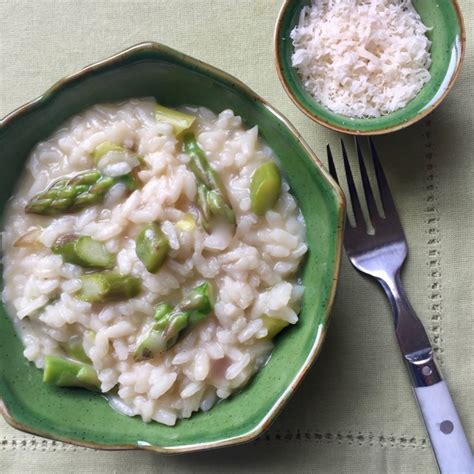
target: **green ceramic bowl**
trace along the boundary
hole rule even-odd
[[[464,57],[465,47],[465,33],[462,15],[457,0],[413,0],[413,4],[420,15],[424,24],[431,28],[427,35],[432,42],[431,53],[432,57],[431,78],[415,98],[402,109],[378,118],[352,118],[334,113],[317,102],[304,88],[296,70],[291,65],[291,57],[294,50],[290,36],[291,32],[298,22],[301,9],[305,6],[311,4],[313,0],[285,0],[282,6],[277,20],[274,37],[274,52],[278,75],[285,90],[295,104],[309,117],[316,122],[336,131],[357,135],[373,135],[389,133],[406,127],[425,117],[439,105],[453,86],[459,74]]]
[[[207,413],[198,413],[171,428],[157,423],[144,424],[140,418],[130,418],[114,412],[101,396],[81,389],[60,389],[42,384],[42,372],[26,361],[22,354],[22,345],[4,309],[0,309],[0,408],[7,421],[18,429],[75,444],[106,449],[129,449],[142,448],[162,452],[184,452],[240,443],[257,437],[277,415],[315,359],[323,342],[338,275],[341,251],[343,218],[345,210],[343,195],[297,132],[284,117],[238,80],[212,67],[159,44],[144,43],[84,69],[58,83],[42,96],[0,120],[0,203],[3,207],[13,191],[26,159],[34,145],[47,137],[68,118],[97,103],[118,101],[134,97],[152,96],[165,105],[197,104],[205,106],[217,112],[229,107],[240,115],[248,127],[258,124],[261,136],[273,149],[281,161],[284,172],[306,220],[310,251],[301,275],[306,291],[299,323],[279,336],[276,347],[269,362],[242,392],[219,404]]]

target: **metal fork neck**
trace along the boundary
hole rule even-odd
[[[393,310],[399,309],[403,305],[409,307],[414,312],[409,302],[400,277],[400,271],[398,270],[393,273],[389,273],[385,271],[383,276],[377,279],[383,288],[388,298]],[[394,313],[394,317],[399,317],[398,311]]]
[[[433,349],[420,321],[410,303],[402,284],[399,269],[394,274],[385,274],[377,279],[386,293],[392,308],[396,333],[399,345],[415,387],[427,386],[432,385],[442,380],[441,375],[435,364],[433,357]]]

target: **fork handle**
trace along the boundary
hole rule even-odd
[[[474,461],[468,441],[464,432],[458,415],[446,383],[443,379],[434,385],[415,387],[414,391],[420,407],[440,471],[444,474],[474,474]]]
[[[391,303],[394,315],[397,339],[413,384],[414,389],[439,468],[442,474],[474,474],[474,467],[472,453],[448,388],[435,363],[433,350],[425,330],[410,303],[401,283],[399,270],[393,277],[384,279],[381,283]]]

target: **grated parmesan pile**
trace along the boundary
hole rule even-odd
[[[315,99],[333,112],[352,117],[377,117],[394,111],[403,107],[416,96],[423,86],[430,78],[429,68],[431,64],[430,48],[431,44],[425,33],[427,29],[410,0],[313,0],[313,4],[302,9],[298,24],[291,33],[294,49],[292,64],[298,71],[304,86]]]

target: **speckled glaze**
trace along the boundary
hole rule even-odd
[[[341,191],[328,175],[320,162],[287,120],[241,82],[223,72],[164,46],[154,43],[142,43],[97,64],[92,65],[61,81],[39,98],[15,111],[0,121],[0,148],[2,152],[0,163],[0,201],[2,208],[11,194],[28,155],[34,145],[44,139],[68,118],[97,103],[117,101],[139,96],[152,96],[165,105],[193,104],[206,106],[216,112],[229,108],[242,117],[247,127],[258,124],[261,136],[273,149],[280,160],[285,174],[305,218],[308,232],[309,252],[302,274],[306,292],[298,324],[280,335],[269,362],[242,392],[220,403],[208,413],[198,413],[172,427],[154,423],[146,424],[139,418],[129,418],[113,411],[102,396],[80,389],[60,389],[42,384],[42,373],[23,357],[21,343],[3,307],[0,312],[0,408],[7,421],[18,429],[74,444],[105,449],[146,449],[167,453],[190,452],[249,441],[262,433],[281,410],[317,356],[325,335],[339,271],[345,203]]]
[[[289,34],[298,22],[301,9],[310,4],[312,0],[285,0],[281,8],[276,24],[274,36],[274,51],[277,73],[284,88],[291,99],[306,115],[316,122],[336,131],[357,135],[373,135],[389,133],[406,127],[418,121],[430,113],[441,103],[453,86],[459,74],[464,57],[465,47],[465,31],[461,11],[457,0],[413,0],[413,4],[424,22],[431,29],[427,34],[432,43],[431,53],[432,57],[431,78],[416,97],[403,108],[390,114],[375,118],[352,118],[331,112],[312,98],[304,88],[296,71],[291,65],[291,56],[294,50]]]

